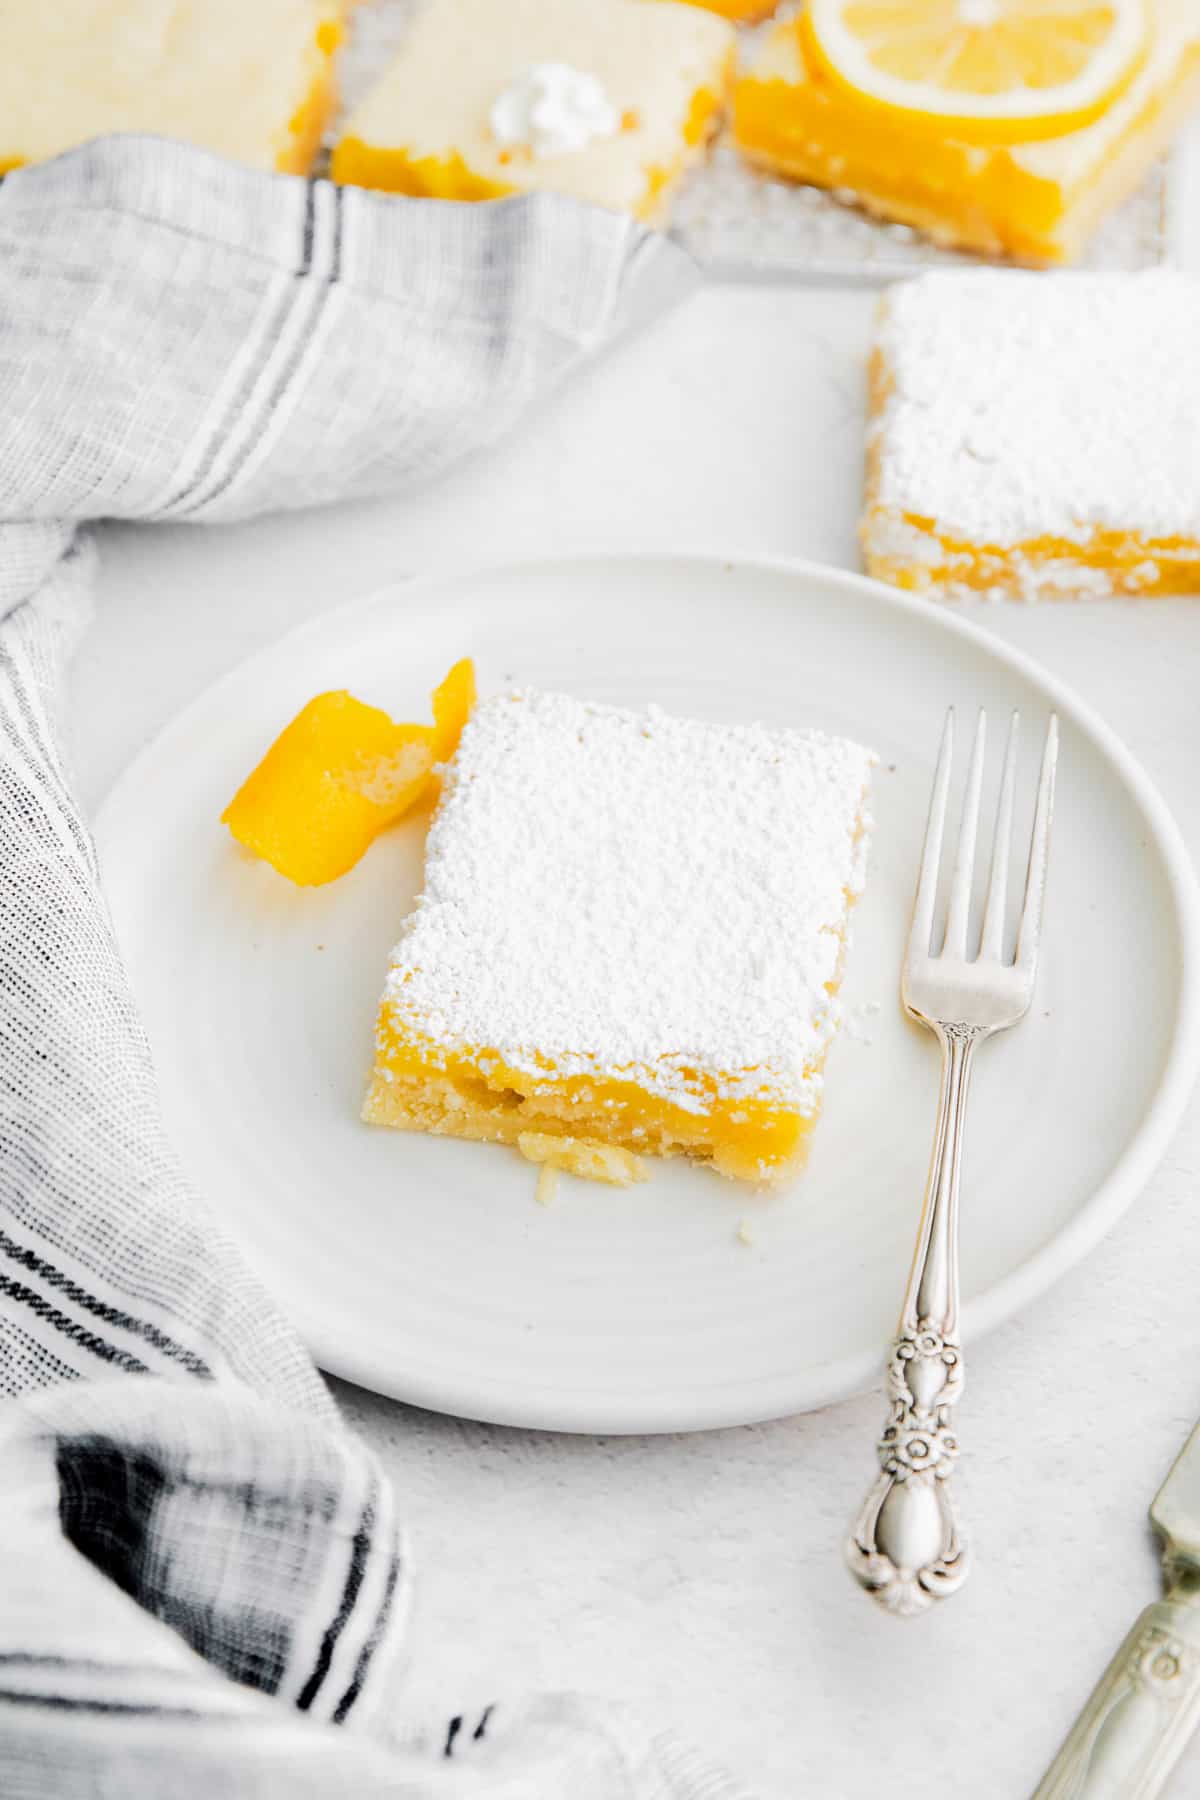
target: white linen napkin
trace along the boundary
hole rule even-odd
[[[100,518],[221,520],[424,480],[501,433],[577,359],[688,289],[693,273],[681,253],[628,220],[545,196],[483,207],[408,201],[243,170],[173,142],[108,138],[0,185],[0,1391],[0,1759],[5,1800],[75,1800],[75,1796],[485,1796],[553,1800],[734,1800],[734,1785],[653,1728],[561,1695],[461,1718],[448,1694],[445,1717],[424,1733],[405,1718],[396,1683],[410,1566],[392,1492],[371,1454],[346,1431],[300,1342],[182,1176],[163,1133],[150,1058],[110,929],[91,841],[73,799],[57,719],[63,665],[87,618],[94,557],[85,522]]]

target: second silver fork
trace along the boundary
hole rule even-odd
[[[961,1585],[968,1571],[967,1545],[958,1525],[949,1481],[959,1449],[952,1414],[965,1382],[959,1337],[958,1194],[964,1114],[974,1051],[979,1041],[1020,1021],[1030,1008],[1036,978],[1058,745],[1057,718],[1050,719],[1044,747],[1020,921],[1013,956],[1005,954],[1005,928],[1018,718],[1012,717],[1001,782],[986,904],[976,955],[967,950],[986,735],[986,716],[980,713],[967,780],[942,944],[934,949],[935,912],[953,754],[954,710],[950,709],[943,733],[902,980],[902,998],[907,1012],[936,1035],[943,1057],[935,1139],[914,1258],[886,1380],[891,1413],[878,1445],[880,1472],[856,1520],[846,1548],[851,1573],[888,1611],[903,1616],[920,1612]]]

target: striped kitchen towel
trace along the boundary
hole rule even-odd
[[[691,269],[675,249],[627,220],[546,197],[475,207],[407,201],[242,170],[179,144],[136,137],[103,140],[0,185],[0,1390],[0,1791],[7,1800],[180,1797],[489,1795],[534,1800],[727,1800],[734,1788],[672,1741],[568,1697],[459,1717],[454,1706],[425,1733],[405,1719],[396,1681],[410,1574],[395,1498],[372,1457],[345,1429],[300,1342],[182,1177],[163,1132],[148,1051],[110,930],[91,841],[74,801],[59,737],[61,673],[87,617],[94,559],[86,522],[102,518],[219,521],[422,481],[499,435],[575,361],[687,289]]]

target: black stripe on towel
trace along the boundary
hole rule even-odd
[[[172,1717],[213,1717],[196,1708],[93,1699],[0,1688],[0,1704],[20,1704],[64,1711],[80,1711],[105,1714]]]
[[[66,1668],[119,1676],[142,1674],[158,1679],[171,1678],[188,1679],[182,1670],[167,1669],[147,1664],[131,1664],[75,1655],[18,1651],[2,1651],[0,1655],[0,1667],[7,1666]]]
[[[316,1664],[300,1692],[296,1703],[299,1710],[309,1710],[329,1671],[335,1647],[350,1617],[360,1592],[372,1546],[372,1537],[376,1516],[376,1484],[373,1477],[371,1488],[357,1529],[352,1540],[349,1567],[338,1611],[324,1633]]]
[[[170,1359],[178,1362],[192,1374],[211,1379],[212,1371],[202,1358],[176,1342],[157,1327],[98,1299],[31,1249],[20,1245],[0,1229],[0,1252],[87,1311],[109,1324],[138,1335]]]
[[[315,227],[316,184],[314,180],[309,180],[306,184],[305,204],[301,256],[295,273],[299,276],[305,276],[312,267]]]
[[[80,1346],[109,1363],[133,1373],[150,1373],[149,1367],[138,1358],[110,1343],[55,1307],[43,1295],[0,1272],[0,1294],[6,1294],[16,1301],[27,1306],[41,1319]]]
[[[339,184],[334,184],[334,223],[331,268],[328,280],[331,285],[339,282],[341,278],[343,232],[343,210],[344,188]]]
[[[389,1568],[383,1598],[370,1634],[360,1653],[351,1682],[339,1701],[332,1715],[332,1723],[342,1723],[359,1696],[370,1661],[385,1631],[394,1601],[400,1570],[400,1556],[393,1553]]]

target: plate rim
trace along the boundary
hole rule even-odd
[[[963,1342],[972,1343],[1041,1297],[1104,1239],[1141,1193],[1169,1146],[1200,1074],[1200,881],[1179,827],[1152,778],[1114,730],[1086,699],[1032,656],[933,599],[911,595],[858,572],[803,557],[741,550],[633,548],[565,551],[500,559],[457,559],[382,583],[320,612],[239,660],[164,722],[117,773],[94,812],[92,827],[103,871],[105,839],[115,832],[124,794],[160,756],[164,739],[188,729],[192,717],[263,665],[329,631],[339,618],[362,615],[392,597],[416,605],[430,592],[488,578],[627,563],[664,566],[697,565],[727,573],[748,570],[828,584],[913,617],[963,639],[1041,690],[1059,713],[1094,741],[1127,789],[1150,832],[1164,869],[1179,943],[1177,1004],[1164,1067],[1144,1115],[1107,1175],[1072,1219],[1013,1270],[962,1306]],[[487,1394],[488,1377],[397,1378],[394,1363],[339,1347],[289,1308],[286,1285],[275,1290],[246,1250],[242,1250],[323,1371],[373,1392],[447,1415],[507,1426],[585,1434],[661,1434],[760,1423],[833,1404],[877,1386],[886,1352],[848,1354],[772,1382],[761,1404],[657,1404],[653,1396],[630,1399],[616,1418],[605,1400],[584,1395],[571,1418],[562,1393],[524,1391],[513,1404]],[[219,1208],[201,1192],[197,1197],[220,1218]],[[897,1305],[905,1271],[897,1270]]]

